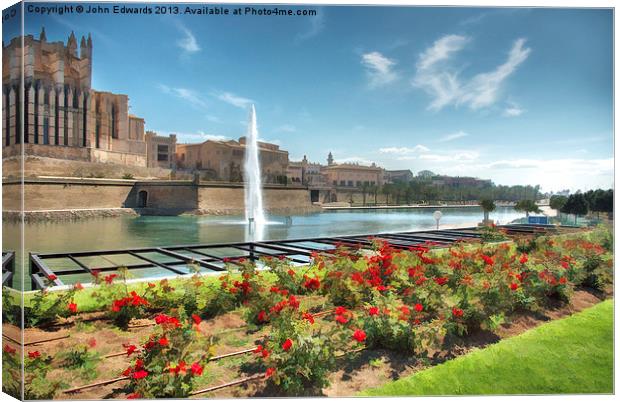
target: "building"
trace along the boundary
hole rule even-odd
[[[299,184],[312,187],[324,187],[329,186],[326,175],[323,174],[323,168],[325,167],[318,163],[310,163],[305,154],[301,162],[289,162],[287,173],[287,177],[288,181],[295,184]]]
[[[298,162],[290,162],[287,171],[288,180],[293,183],[300,183],[308,186],[312,188],[330,188],[341,187],[354,188],[373,185],[382,185],[384,182],[385,170],[377,166],[374,163],[370,166],[361,165],[356,163],[345,163],[339,164],[334,161],[333,156],[330,152],[327,159],[328,165],[323,165],[316,163],[309,163],[305,155],[302,161]]]
[[[400,182],[407,183],[413,180],[414,177],[412,171],[408,169],[404,170],[386,170],[385,172],[384,181],[388,183],[393,183]]]
[[[354,163],[335,164],[335,163],[330,166],[324,167],[322,171],[326,178],[328,183],[335,187],[350,187],[379,186],[383,184],[384,170],[373,163],[371,166],[367,166]]]
[[[181,170],[202,172],[207,179],[234,182],[243,182],[243,168],[245,156],[245,137],[241,137],[238,141],[231,140],[225,141],[208,140],[202,143],[194,144],[176,144],[176,157],[177,169]],[[280,149],[278,145],[262,142],[258,142],[263,182],[268,183],[276,183],[285,184],[287,179],[287,170],[289,166],[288,152]]]
[[[176,168],[176,144],[177,138],[175,134],[172,134],[167,137],[163,136],[158,136],[157,133],[148,130],[145,135],[147,163],[147,167],[156,167],[174,169]]]
[[[3,45],[2,77],[3,81],[3,157],[19,155],[23,147],[24,154],[54,158],[147,167],[146,143],[144,133],[144,120],[128,113],[128,95],[99,91],[91,88],[93,49],[91,37],[82,37],[79,46],[73,31],[69,37],[66,45],[62,41],[48,42],[44,28],[36,40],[31,34],[23,37],[13,38],[7,46]],[[22,117],[24,130],[23,145],[20,130]],[[23,78],[24,90],[20,91]],[[24,65],[22,74],[22,54]]]

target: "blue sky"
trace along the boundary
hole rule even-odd
[[[545,191],[613,186],[612,11],[603,9],[529,9],[382,7],[330,7],[308,7],[319,11],[316,17],[101,15],[78,14],[49,16],[26,15],[26,34],[38,34],[45,25],[48,41],[66,40],[72,29],[78,37],[92,33],[94,47],[93,88],[130,95],[131,113],[145,118],[147,128],[165,134],[178,132],[181,142],[196,142],[211,138],[237,138],[244,134],[249,104],[256,103],[261,138],[279,143],[296,161],[306,154],[310,160],[324,162],[330,150],[337,161],[374,162],[389,169],[431,170],[438,173],[489,178],[500,184],[540,184]]]

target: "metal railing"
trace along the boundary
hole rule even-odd
[[[73,282],[81,275],[80,281],[84,283],[89,282],[95,272],[111,273],[123,267],[132,272],[156,269],[159,274],[184,275],[193,274],[189,264],[199,267],[200,271],[207,272],[226,271],[226,263],[239,265],[242,258],[256,263],[261,257],[284,258],[296,264],[308,264],[313,253],[324,253],[339,247],[360,248],[370,249],[375,239],[388,242],[394,249],[405,250],[428,243],[435,247],[448,246],[457,242],[469,240],[478,240],[481,236],[474,227],[455,229],[417,231],[324,237],[228,243],[181,245],[158,247],[54,253],[30,253],[30,264],[29,271],[32,289],[38,289],[50,286],[61,286],[68,284],[62,279],[74,275]],[[555,232],[559,229],[551,225],[505,225],[498,227],[513,235]]]

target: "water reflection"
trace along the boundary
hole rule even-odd
[[[116,249],[185,244],[198,244],[234,242],[249,238],[260,239],[284,239],[417,230],[435,228],[434,209],[393,209],[375,211],[371,210],[331,211],[306,215],[284,216],[268,216],[267,224],[254,228],[252,235],[244,218],[237,216],[151,216],[91,219],[77,221],[32,223],[26,225],[24,234],[26,256],[29,251],[42,252],[61,252]],[[476,208],[442,208],[441,227],[474,226],[482,219],[482,211]],[[16,250],[16,262],[22,261],[19,246],[19,225],[4,222],[3,227],[3,250]],[[499,208],[490,214],[490,218],[504,224],[523,216],[510,208]]]

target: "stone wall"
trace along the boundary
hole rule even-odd
[[[223,215],[230,214],[240,214],[244,212],[244,191],[243,186],[231,186],[201,185],[198,190],[198,203],[199,213]],[[308,190],[304,188],[285,187],[269,186],[264,189],[263,196],[264,208],[269,212],[277,214],[291,214],[313,212],[321,209],[314,206],[310,201],[310,195]]]
[[[172,174],[170,169],[156,168],[150,168],[134,166],[125,166],[114,163],[96,163],[78,160],[65,160],[61,159],[36,156],[26,156],[24,166],[24,177],[50,176],[74,178],[102,178],[119,179],[128,173],[137,179],[151,179],[149,178],[166,179]],[[20,157],[10,157],[4,159],[2,164],[3,172],[3,177],[19,177],[20,161]],[[76,148],[65,147],[68,149],[80,149]]]
[[[26,179],[24,187],[24,211],[87,209],[103,209],[123,207],[126,200],[133,187],[133,181],[86,179],[36,179],[30,180]],[[4,181],[3,186],[3,210],[17,211],[20,209],[19,200],[20,185],[18,181]]]
[[[190,181],[140,181],[128,180],[61,178],[26,178],[24,182],[25,212],[47,211],[52,210],[64,217],[69,210],[106,210],[123,208],[136,209],[140,214],[175,215],[183,213],[204,214],[244,214],[244,186],[233,184],[196,184]],[[310,195],[308,189],[270,186],[264,189],[264,206],[270,212],[280,214],[291,214],[311,212],[321,210],[310,202]],[[20,182],[15,179],[5,179],[3,183],[3,211],[20,211]],[[72,214],[89,216],[94,213]],[[52,216],[46,213],[45,217]]]

